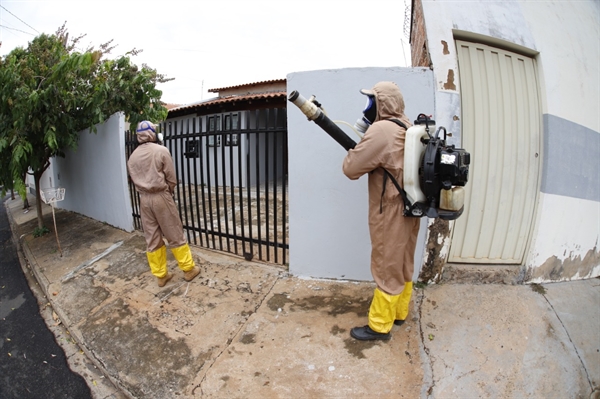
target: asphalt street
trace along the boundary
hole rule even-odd
[[[16,248],[12,240],[12,235],[6,212],[6,206],[1,206],[0,211],[0,359],[0,399],[51,398],[75,398],[79,399],[92,398],[90,390],[81,376],[71,371],[67,363],[65,353],[57,343],[53,334],[48,328],[40,314],[40,307],[28,284],[20,264]]]

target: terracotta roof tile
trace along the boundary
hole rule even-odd
[[[208,92],[216,93],[227,89],[239,88],[246,87],[250,87],[258,85],[266,84],[281,83],[286,82],[286,79],[274,79],[276,80],[271,80],[256,82],[238,85],[230,86],[226,87],[209,89]]]
[[[278,91],[280,92],[256,93],[246,95],[232,96],[217,98],[198,103],[185,105],[175,108],[169,110],[169,112],[176,111],[181,111],[191,109],[199,109],[220,104],[230,104],[242,102],[247,102],[255,100],[271,99],[278,99],[285,98],[287,95],[286,91]]]

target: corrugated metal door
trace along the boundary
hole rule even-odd
[[[457,41],[462,109],[462,144],[471,154],[470,178],[466,188],[465,212],[455,223],[448,262],[457,263],[508,264],[520,264],[523,260],[531,228],[537,195],[540,164],[540,108],[535,60],[518,54],[475,43]]]

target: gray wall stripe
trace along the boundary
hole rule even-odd
[[[541,191],[545,193],[572,197],[600,202],[600,133],[568,120],[549,114],[544,114],[544,155]]]

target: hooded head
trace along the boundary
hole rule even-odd
[[[372,121],[372,123],[385,119],[396,118],[403,119],[405,107],[403,96],[398,86],[392,82],[384,82],[386,81],[377,83],[371,90],[363,89],[359,92],[372,98],[373,98],[376,112]]]
[[[149,121],[141,121],[137,126],[136,132],[138,143],[155,142],[157,141],[156,125]]]

